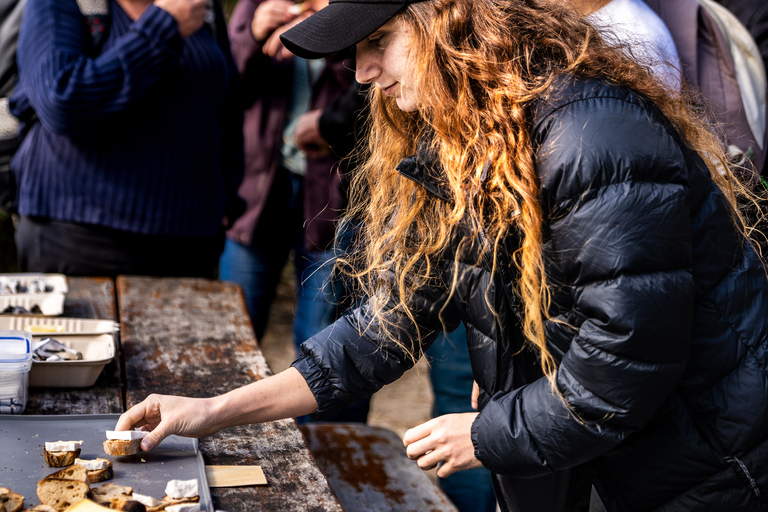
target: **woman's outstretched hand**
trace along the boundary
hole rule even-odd
[[[433,419],[406,432],[403,439],[408,457],[416,461],[421,469],[428,470],[440,465],[437,471],[437,477],[444,478],[458,471],[483,466],[474,454],[474,447],[471,437],[471,427],[478,413],[447,414]]]
[[[143,427],[151,432],[141,441],[141,450],[148,451],[155,447],[164,439],[170,435],[175,434],[186,437],[203,437],[214,433],[220,430],[213,424],[212,417],[209,413],[212,409],[212,399],[187,398],[183,397],[151,394],[144,401],[134,406],[120,416],[115,430],[128,430],[139,427]]]
[[[305,380],[295,368],[289,368],[279,374],[257,381],[219,396],[208,398],[191,398],[153,394],[121,415],[114,430],[128,430],[140,427],[151,432],[142,440],[141,447],[145,452],[155,448],[163,439],[174,434],[186,437],[204,437],[231,426],[258,423],[309,414],[317,410],[317,403]]]

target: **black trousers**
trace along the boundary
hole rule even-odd
[[[139,234],[92,225],[63,222],[42,218],[22,216],[19,220],[16,236],[19,268],[25,272],[62,273],[71,276],[105,276],[130,275],[216,278],[219,257],[223,249],[224,229],[212,236],[171,236]]]

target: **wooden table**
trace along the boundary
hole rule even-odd
[[[130,277],[119,277],[115,285],[110,279],[92,278],[69,278],[70,291],[65,304],[65,315],[114,319],[120,322],[118,359],[107,367],[93,387],[84,389],[30,389],[26,414],[90,414],[119,413],[154,392],[199,397],[212,396],[270,375],[270,371],[256,342],[240,289],[234,284],[209,280]],[[200,440],[202,454],[207,465],[261,465],[269,485],[232,488],[211,488],[214,508],[235,512],[258,510],[279,512],[336,511],[343,510],[308,449],[294,420],[232,428]]]

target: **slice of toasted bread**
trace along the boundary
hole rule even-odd
[[[47,505],[38,505],[31,508],[25,509],[21,511],[23,512],[56,512],[58,511],[54,508]]]
[[[104,451],[109,455],[116,456],[125,456],[138,454],[142,451],[140,445],[142,439],[124,440],[106,439],[103,444]]]
[[[110,508],[116,510],[127,512],[147,512],[145,505],[140,502],[131,499],[113,498],[110,502]]]
[[[80,465],[73,464],[73,465],[55,472],[43,478],[43,480],[48,479],[70,480],[75,481],[82,482],[87,484],[89,481],[86,468]]]
[[[166,495],[162,500],[169,505],[174,505],[188,503],[194,503],[199,502],[199,496],[180,498],[172,498]]]
[[[99,483],[110,479],[114,476],[113,467],[111,461],[101,458],[90,460],[77,459],[76,463],[82,465],[86,468],[88,480],[90,484]],[[106,465],[101,469],[88,469],[88,464],[92,463],[99,461]]]
[[[130,499],[134,489],[131,487],[112,484],[103,484],[102,486],[91,489],[90,494],[90,498],[97,503],[108,507],[113,499]]]
[[[88,484],[80,481],[46,477],[39,482],[37,488],[37,494],[42,504],[48,505],[58,511],[62,511],[83,500],[87,497],[89,490]]]
[[[45,459],[49,467],[61,467],[68,466],[74,463],[75,459],[79,457],[81,452],[80,447],[76,451],[68,451],[50,452],[44,449],[44,453]]]
[[[5,512],[17,512],[22,509],[24,500],[22,496],[13,492],[9,489],[4,487],[0,487],[0,511]]]

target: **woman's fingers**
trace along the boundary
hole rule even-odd
[[[471,426],[478,413],[464,413],[441,416],[409,430],[405,434],[403,440],[406,447],[406,453],[409,458],[416,460],[419,467],[426,470],[439,466],[437,473],[442,479],[457,471],[482,466],[474,455],[474,446],[471,439]]]

